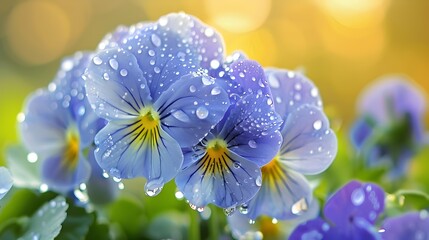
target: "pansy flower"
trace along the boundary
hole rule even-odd
[[[95,115],[85,97],[84,81],[81,77],[90,58],[90,54],[77,53],[73,57],[67,58],[62,62],[61,68],[53,82],[50,83],[47,89],[42,89],[37,91],[30,96],[27,102],[19,125],[22,138],[24,144],[28,150],[37,154],[39,159],[44,162],[41,164],[42,178],[52,189],[62,192],[69,191],[88,180],[91,173],[91,169],[84,152],[93,142],[93,138],[104,122]]]
[[[7,194],[12,187],[13,183],[12,177],[9,171],[9,170],[4,167],[0,167],[0,200]]]
[[[207,27],[194,18],[184,14],[171,14],[160,18],[158,22],[146,24],[140,27],[130,27],[127,34],[112,39],[113,43],[106,43],[106,46],[114,46],[98,52],[89,64],[85,77],[88,98],[97,115],[108,120],[108,124],[95,137],[97,148],[94,154],[98,163],[109,175],[118,178],[127,178],[144,177],[148,180],[144,188],[148,195],[153,196],[160,192],[164,184],[174,178],[181,167],[183,160],[182,147],[189,147],[199,142],[222,117],[229,105],[228,97],[224,90],[217,84],[215,79],[207,75],[200,67],[206,67],[210,59],[223,57],[222,38],[211,28]]]
[[[222,208],[233,208],[250,200],[260,188],[262,181],[260,167],[269,162],[279,149],[281,138],[278,128],[281,123],[281,118],[273,111],[271,98],[265,96],[270,93],[263,70],[256,62],[248,60],[235,62],[228,73],[231,80],[228,91],[231,97],[240,96],[230,107],[221,121],[210,132],[203,140],[189,149],[184,149],[185,159],[183,168],[176,178],[177,187],[182,192],[189,202],[191,207],[202,208],[211,203]]]
[[[385,219],[379,232],[381,233],[382,239],[389,240],[420,240],[429,239],[429,214],[425,209],[420,212],[411,212],[403,214],[402,215]]]
[[[330,128],[328,119],[321,108],[322,104],[318,91],[314,84],[304,76],[297,72],[275,69],[265,69],[267,80],[271,89],[275,110],[281,116],[284,121],[280,128],[283,139],[280,149],[268,164],[262,167],[262,188],[253,199],[245,205],[245,212],[250,221],[254,221],[258,216],[265,215],[280,220],[293,219],[304,213],[312,202],[312,190],[309,183],[304,176],[317,174],[325,170],[332,163],[337,151],[337,143],[336,136]]]
[[[309,221],[297,227],[291,235],[290,240],[318,239],[379,239],[379,235],[373,225],[376,221],[378,216],[384,211],[384,191],[377,185],[369,183],[364,184],[356,181],[351,181],[344,186],[330,197],[326,203],[323,212],[326,219],[318,218]]]
[[[426,105],[424,96],[420,89],[409,81],[407,78],[399,76],[388,76],[380,79],[370,86],[362,93],[358,102],[358,111],[360,116],[352,128],[351,137],[354,144],[362,153],[369,166],[387,165],[391,170],[391,177],[397,177],[402,175],[407,169],[409,161],[424,140],[423,121]]]

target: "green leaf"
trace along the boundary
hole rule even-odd
[[[91,225],[95,219],[95,213],[87,213],[85,209],[74,205],[71,203],[69,203],[69,207],[67,211],[67,217],[62,225],[62,228],[57,238],[57,239],[66,240],[85,239]]]
[[[94,222],[89,229],[88,233],[86,237],[86,240],[101,239],[108,240],[106,239],[111,239],[109,232],[109,225],[105,224],[101,224]]]
[[[18,187],[30,188],[34,189],[38,189],[42,183],[40,172],[40,161],[35,161],[37,162],[32,163],[28,161],[28,156],[29,152],[21,145],[15,145],[8,147],[6,152],[6,156],[8,167],[12,175],[14,181],[14,185]],[[38,155],[33,155],[33,160],[36,156]]]
[[[59,233],[61,229],[61,225],[64,221],[67,215],[66,210],[68,209],[68,205],[65,200],[63,196],[59,196],[54,199],[46,203],[33,215],[29,221],[28,227],[26,228],[25,232],[20,239],[21,240],[45,239],[47,240],[55,238]]]
[[[9,219],[9,220],[0,224],[0,239],[5,240],[13,240],[18,239],[18,238],[21,234],[23,230],[28,224],[28,217],[24,217],[19,219],[15,218]]]
[[[407,208],[414,210],[421,210],[427,208],[429,205],[429,197],[426,193],[416,190],[400,190],[395,193],[395,194],[397,198],[399,198],[403,197],[402,207]]]

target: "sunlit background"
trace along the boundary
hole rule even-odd
[[[21,109],[25,98],[31,91],[47,85],[53,79],[62,58],[79,50],[93,50],[104,35],[121,24],[128,25],[143,21],[152,21],[169,12],[183,11],[195,15],[206,23],[213,26],[223,35],[228,54],[237,49],[244,51],[249,57],[258,61],[264,66],[273,66],[304,71],[318,86],[324,100],[328,115],[347,126],[355,117],[355,102],[359,93],[368,83],[385,74],[399,73],[407,75],[428,93],[429,89],[429,1],[425,0],[404,1],[400,0],[136,0],[0,0],[0,148],[17,141],[16,124],[16,115]]]

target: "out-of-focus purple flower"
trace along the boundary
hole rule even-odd
[[[392,169],[391,173],[391,177],[397,177],[402,175],[407,169],[409,161],[424,140],[423,119],[426,106],[425,98],[421,90],[405,77],[399,76],[387,76],[378,80],[364,91],[361,95],[358,101],[358,110],[359,118],[354,125],[351,132],[351,138],[356,148],[360,150],[365,158],[369,166],[386,165]]]
[[[420,240],[429,239],[429,218],[428,213],[425,209],[420,212],[411,212],[398,216],[385,219],[379,232],[381,233],[382,239],[387,240]]]
[[[329,198],[323,210],[326,221],[321,218],[316,218],[298,226],[290,236],[290,240],[319,239],[379,239],[380,237],[373,226],[379,214],[383,213],[384,207],[384,191],[377,185],[369,183],[363,184],[356,181],[351,181],[344,186]]]
[[[181,167],[183,160],[182,147],[190,147],[199,142],[223,116],[229,105],[228,97],[222,87],[217,84],[215,79],[207,75],[201,68],[207,68],[211,59],[223,59],[223,42],[219,35],[211,28],[204,25],[192,16],[181,13],[163,16],[156,22],[120,29],[105,39],[100,52],[91,60],[86,73],[86,87],[89,101],[97,115],[108,120],[108,124],[95,137],[97,148],[94,154],[98,163],[110,176],[118,178],[132,178],[142,176],[148,180],[145,186],[146,193],[150,196],[158,194],[165,183],[174,178]]]
[[[238,85],[227,90],[231,97],[239,96],[234,104],[230,106],[223,119],[210,132],[202,141],[191,148],[185,149],[185,158],[183,169],[176,178],[176,183],[179,189],[189,201],[192,207],[201,208],[211,203],[223,208],[235,208],[251,199],[259,189],[262,183],[260,168],[272,159],[278,151],[281,141],[281,136],[278,128],[282,121],[274,111],[271,98],[266,96],[269,92],[263,70],[256,62],[248,60],[235,62],[228,73],[230,82]]]
[[[47,183],[49,187],[61,192],[67,192],[86,182],[89,178],[91,173],[91,169],[84,152],[93,142],[94,137],[97,132],[104,124],[104,120],[97,117],[91,109],[89,104],[85,97],[84,81],[81,77],[88,62],[91,57],[90,54],[76,53],[73,57],[67,58],[62,62],[61,68],[53,82],[50,83],[47,89],[38,90],[30,96],[27,102],[19,125],[22,141],[28,150],[37,154],[42,163],[41,168],[43,181]]]
[[[293,219],[304,213],[312,202],[312,190],[304,175],[310,175],[317,174],[325,170],[332,163],[337,151],[337,141],[335,135],[329,126],[329,122],[321,108],[322,104],[317,89],[311,81],[299,73],[284,70],[272,69],[266,69],[265,73],[271,90],[275,111],[280,114],[284,121],[280,129],[283,139],[281,147],[270,162],[262,167],[262,188],[251,201],[245,204],[245,212],[250,222],[263,215],[280,220]]]
[[[2,199],[9,191],[12,187],[13,183],[12,177],[9,171],[9,170],[4,167],[0,167],[0,199]]]

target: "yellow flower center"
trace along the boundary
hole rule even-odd
[[[64,161],[63,163],[70,169],[75,169],[76,166],[78,162],[79,156],[79,150],[80,140],[76,130],[71,129],[69,130],[68,130],[66,138],[67,138],[66,142],[66,146],[63,157]]]
[[[216,173],[220,174],[225,170],[229,168],[229,166],[232,162],[227,145],[225,141],[221,139],[212,139],[207,144],[207,150],[205,154],[201,160],[201,167],[205,173]]]
[[[137,121],[130,127],[134,128],[131,130],[134,141],[132,143],[136,148],[140,148],[141,144],[148,144],[154,149],[156,149],[158,145],[158,141],[160,140],[160,118],[158,113],[151,107],[145,107],[140,111],[140,115]]]
[[[267,183],[270,187],[274,187],[276,183],[276,182],[285,180],[286,176],[284,170],[282,170],[282,167],[279,162],[279,157],[277,154],[270,162],[264,166],[263,166],[261,170],[262,174],[263,182]]]

